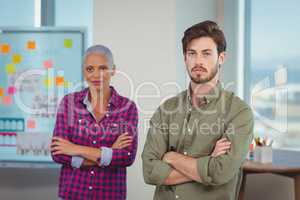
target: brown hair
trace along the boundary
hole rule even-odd
[[[185,54],[186,53],[186,49],[189,43],[194,39],[204,37],[210,37],[216,43],[218,54],[222,52],[226,51],[226,40],[223,32],[218,26],[215,22],[207,20],[200,23],[196,24],[185,30],[182,40],[183,53]]]

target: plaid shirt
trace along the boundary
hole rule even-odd
[[[80,168],[72,167],[72,157],[65,155],[52,155],[53,160],[58,163],[62,164],[59,182],[59,197],[68,200],[122,200],[126,199],[126,167],[131,165],[134,161],[136,155],[137,145],[137,133],[138,115],[136,105],[131,101],[126,98],[121,96],[111,86],[111,97],[108,105],[108,111],[102,119],[97,123],[90,112],[87,109],[83,101],[89,90],[88,88],[65,96],[62,100],[59,106],[53,136],[64,138],[76,144],[98,148],[105,147],[111,147],[119,135],[126,132],[133,136],[133,142],[131,146],[124,149],[113,149],[112,159],[108,166],[100,166],[100,159],[99,166],[84,168]]]

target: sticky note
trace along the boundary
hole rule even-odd
[[[53,65],[53,64],[52,60],[48,59],[50,60],[45,60],[43,63],[45,69],[51,68]]]
[[[4,94],[4,89],[0,87],[0,96],[1,98]]]
[[[12,58],[12,62],[15,64],[17,64],[21,62],[22,60],[22,56],[18,54],[14,54]]]
[[[66,81],[65,80],[64,85],[65,88],[69,88],[71,85],[72,84],[68,81]]]
[[[36,128],[36,121],[33,119],[29,119],[27,122],[27,128],[32,129]]]
[[[73,43],[72,39],[64,39],[64,47],[67,48],[72,48],[73,44]]]
[[[6,72],[9,74],[15,74],[16,72],[16,68],[14,64],[10,63],[11,64],[7,64],[6,67]]]
[[[35,41],[31,40],[32,41],[28,41],[27,44],[27,48],[31,50],[36,49],[36,45]]]
[[[52,80],[47,78],[45,79],[44,80],[44,84],[46,88],[50,88],[52,84]]]
[[[1,43],[0,48],[1,53],[5,54],[9,53],[11,48],[9,44],[2,44]]]
[[[2,102],[4,105],[11,105],[12,103],[12,96],[8,95],[10,96],[4,96]]]
[[[59,86],[63,86],[64,84],[64,77],[59,76],[57,77],[56,78],[56,85]]]
[[[16,91],[16,88],[13,86],[9,86],[7,90],[7,93],[10,95],[14,95]]]

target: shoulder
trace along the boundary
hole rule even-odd
[[[167,99],[163,102],[161,104],[159,107],[161,109],[172,112],[176,110],[181,109],[183,108],[186,102],[187,94],[186,90],[184,91],[183,91],[178,94],[177,95]]]
[[[86,88],[82,89],[82,90],[69,93],[64,96],[61,101],[63,103],[69,103],[73,102],[75,103],[79,101],[84,99],[88,91],[88,88]]]
[[[227,101],[228,105],[228,112],[229,118],[234,118],[239,117],[240,119],[244,118],[249,120],[251,119],[252,121],[253,117],[253,113],[251,107],[243,100],[239,97],[234,94],[233,92],[224,90],[224,93],[225,101]]]

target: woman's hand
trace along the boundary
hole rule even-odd
[[[79,154],[78,153],[80,146],[73,143],[65,139],[64,139],[57,137],[53,137],[53,141],[50,148],[53,155],[58,155],[62,154],[71,156],[75,156]]]
[[[223,139],[218,140],[214,148],[214,150],[211,155],[212,157],[216,157],[227,153],[230,149],[231,147],[231,143],[225,138],[221,138]]]
[[[132,143],[132,136],[131,136],[126,132],[124,133],[119,136],[118,137],[117,139],[112,146],[113,149],[122,149],[127,147],[131,145]]]

